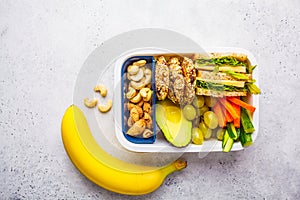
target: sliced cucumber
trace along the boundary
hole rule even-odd
[[[252,138],[252,134],[250,133],[245,133],[245,130],[244,132],[243,127],[240,132],[240,141],[243,147],[247,147],[253,144]]]
[[[240,128],[236,128],[237,136],[238,136],[237,140],[239,140],[240,135],[241,131]]]
[[[227,141],[229,137],[228,131],[226,129],[225,131],[222,142],[222,148],[224,148]]]
[[[238,134],[236,130],[236,128],[235,128],[233,123],[228,123],[227,126],[227,130],[229,134],[230,137],[234,140],[238,139]]]
[[[241,123],[246,134],[247,133],[251,133],[255,131],[255,129],[253,125],[250,117],[247,112],[243,107],[241,110]]]
[[[228,139],[223,149],[224,152],[230,152],[230,150],[231,150],[234,143],[234,140],[230,137],[228,137]]]

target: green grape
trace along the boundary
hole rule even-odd
[[[208,107],[212,107],[216,104],[217,100],[216,98],[210,96],[206,96],[204,97],[205,103]]]
[[[202,116],[205,112],[209,111],[209,110],[208,106],[205,105],[199,109],[200,116]]]
[[[225,134],[225,129],[221,128],[219,128],[216,133],[216,135],[217,139],[222,141],[223,140],[224,132]]]
[[[193,101],[193,104],[196,108],[200,108],[204,106],[205,100],[204,102],[204,97],[202,96],[196,96]]]
[[[204,137],[202,131],[198,128],[196,127],[192,129],[192,141],[194,144],[201,145],[203,143],[204,139]]]
[[[184,116],[187,120],[191,120],[195,119],[196,115],[196,109],[191,105],[185,105],[185,107],[183,109],[183,114]]]
[[[210,138],[212,134],[212,130],[207,127],[204,122],[201,122],[199,125],[199,129],[201,130],[203,134],[205,139],[209,139]]]
[[[211,129],[207,129],[210,131],[207,131],[204,137],[206,139],[210,139],[212,135],[212,130]]]
[[[216,115],[213,111],[208,111],[204,113],[204,122],[208,128],[213,129],[215,129],[218,125],[218,119]]]

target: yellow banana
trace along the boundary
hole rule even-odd
[[[67,153],[73,163],[83,175],[96,184],[108,190],[118,193],[130,195],[140,195],[149,193],[157,189],[162,183],[167,175],[175,171],[178,171],[186,167],[186,162],[178,160],[161,167],[155,167],[136,165],[122,161],[113,157],[106,152],[97,144],[92,135],[85,117],[82,111],[74,105],[71,105],[66,111],[62,120],[62,139]]]

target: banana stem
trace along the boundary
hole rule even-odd
[[[166,166],[162,169],[164,175],[166,176],[171,173],[175,171],[179,171],[185,168],[186,168],[187,164],[187,162],[185,161],[179,160],[177,160],[173,162]]]
[[[179,171],[187,167],[187,161],[178,160],[177,159],[174,163],[175,168]]]

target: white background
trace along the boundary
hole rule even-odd
[[[160,0],[134,1],[36,1],[0,0],[0,199],[216,199],[220,198],[225,199],[300,199],[300,193],[300,116],[299,112],[300,82],[300,2],[296,0],[280,1],[214,1],[210,0],[198,1],[164,1]],[[170,175],[156,192],[140,197],[131,197],[115,194],[100,188],[83,177],[73,166],[66,154],[61,141],[60,132],[61,119],[65,110],[72,102],[72,95],[77,75],[84,61],[90,53],[104,41],[120,33],[134,29],[148,27],[169,29],[186,35],[202,46],[231,46],[245,48],[252,52],[256,58],[260,69],[260,84],[262,91],[260,99],[260,133],[254,145],[243,151],[228,153],[212,153],[203,159],[198,159],[197,154],[185,154],[184,158],[188,160],[188,167],[181,172]]]

